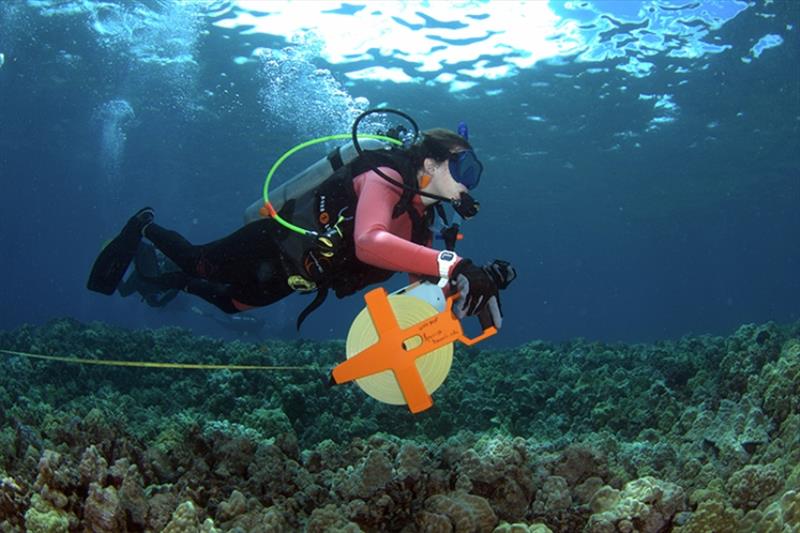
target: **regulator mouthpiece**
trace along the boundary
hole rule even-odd
[[[478,212],[480,208],[480,204],[467,193],[462,193],[460,199],[452,201],[453,209],[465,220],[467,220],[474,217]]]

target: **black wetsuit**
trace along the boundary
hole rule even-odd
[[[204,299],[227,313],[233,313],[253,307],[267,306],[294,292],[290,279],[300,291],[316,291],[316,299],[298,316],[298,327],[309,313],[321,305],[330,289],[340,298],[350,295],[367,286],[387,280],[398,270],[360,261],[357,252],[355,224],[359,195],[356,184],[370,189],[372,201],[380,200],[380,207],[370,202],[365,216],[379,220],[373,224],[365,223],[363,233],[374,235],[368,240],[381,250],[372,253],[373,260],[405,253],[407,243],[415,249],[426,246],[429,270],[436,269],[435,250],[427,248],[430,220],[418,212],[422,204],[415,205],[412,194],[390,184],[370,170],[380,165],[396,173],[396,179],[415,183],[416,175],[406,154],[373,154],[373,158],[360,158],[340,168],[319,186],[288,201],[280,209],[281,216],[326,238],[329,244],[325,248],[325,240],[302,238],[270,217],[254,221],[223,238],[203,245],[193,245],[178,233],[152,223],[146,226],[143,235],[180,268],[182,272],[162,274],[159,280],[167,287],[179,288]],[[393,244],[386,247],[383,233],[391,234]],[[389,228],[381,222],[390,213]]]
[[[287,276],[283,263],[281,249],[275,240],[276,224],[274,220],[264,219],[246,225],[226,237],[201,245],[193,245],[178,233],[153,223],[146,227],[144,234],[157,248],[180,268],[181,272],[165,273],[150,281],[159,283],[163,286],[181,289],[204,299],[227,313],[235,313],[252,307],[269,305],[291,294],[293,290],[287,283]]]

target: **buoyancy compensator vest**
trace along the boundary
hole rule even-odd
[[[388,280],[395,272],[361,262],[356,256],[354,238],[354,222],[357,200],[353,181],[356,176],[378,167],[389,167],[402,176],[404,184],[416,183],[416,174],[409,157],[401,150],[386,147],[382,142],[377,149],[367,149],[358,154],[349,149],[349,144],[334,151],[270,194],[271,209],[264,210],[263,200],[252,204],[245,213],[245,221],[254,221],[274,213],[298,227],[306,229],[306,235],[277,224],[273,236],[280,245],[287,282],[293,289],[302,292],[317,291],[317,297],[299,316],[297,322],[298,329],[305,318],[323,303],[330,289],[340,298],[351,295],[365,287]],[[431,237],[429,226],[432,221],[432,212],[422,216],[410,202],[403,202],[403,212],[398,216],[410,216],[412,224],[412,242],[425,245]],[[329,174],[324,176],[326,166]]]

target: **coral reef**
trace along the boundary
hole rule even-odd
[[[497,523],[497,518],[488,501],[482,497],[469,494],[462,491],[457,491],[446,494],[436,494],[429,497],[425,503],[425,509],[429,513],[425,516],[445,517],[454,531],[464,532],[473,531],[491,531]]]
[[[588,533],[600,533],[608,531],[655,533],[665,530],[668,525],[672,523],[676,514],[685,509],[685,495],[679,486],[650,477],[645,477],[627,483],[621,491],[606,485],[597,490],[592,497],[591,506],[593,512],[584,531]]]
[[[344,354],[343,343],[275,342],[259,345],[198,338],[183,330],[125,331],[96,323],[84,325],[71,320],[0,333],[0,349],[88,358],[205,363],[300,365],[307,369],[280,373],[141,369],[89,366],[3,355],[0,377],[0,531],[321,532],[325,531],[536,532],[799,532],[800,519],[800,325],[745,325],[729,337],[694,337],[648,345],[612,345],[575,341],[558,345],[536,342],[501,351],[458,348],[449,380],[436,392],[434,409],[415,416],[402,408],[377,403],[352,385],[328,387],[326,375]]]

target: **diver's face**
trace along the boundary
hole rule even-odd
[[[431,158],[426,158],[421,173],[428,174],[431,178],[429,184],[421,189],[426,192],[447,198],[451,200],[456,200],[460,198],[462,193],[466,193],[468,189],[463,185],[455,180],[450,172],[448,161],[439,162]],[[425,205],[431,205],[438,200],[422,196],[422,200]]]

